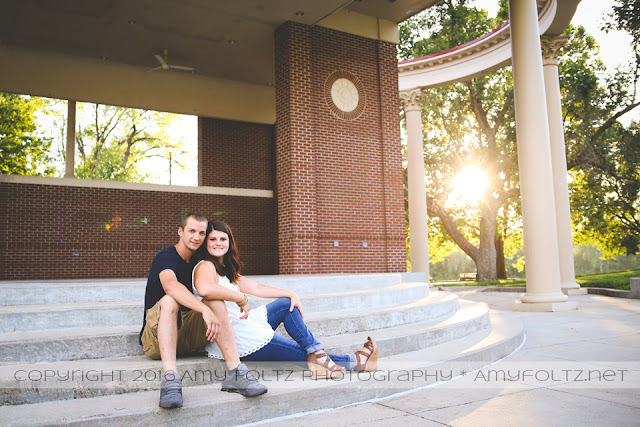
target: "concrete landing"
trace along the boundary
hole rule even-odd
[[[488,303],[492,309],[507,313],[523,322],[527,339],[519,351],[511,356],[484,369],[462,375],[454,380],[413,392],[329,411],[319,411],[300,416],[275,419],[264,424],[271,426],[308,426],[325,425],[342,426],[365,425],[476,426],[481,425],[526,427],[580,425],[596,425],[637,426],[640,419],[640,301],[595,295],[571,296],[581,307],[576,311],[537,313],[526,312],[514,313],[510,309],[519,298],[517,294],[484,292],[473,290],[460,292],[461,302],[465,299]],[[510,377],[498,379],[499,372],[506,372]]]

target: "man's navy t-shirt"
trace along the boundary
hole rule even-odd
[[[145,295],[145,306],[143,320],[143,325],[140,334],[140,338],[146,323],[146,311],[151,308],[166,294],[160,281],[159,274],[165,270],[170,270],[174,271],[178,281],[182,284],[193,294],[191,267],[178,253],[175,246],[169,246],[158,253],[152,262],[148,278]],[[181,311],[190,310],[187,307],[181,306]]]

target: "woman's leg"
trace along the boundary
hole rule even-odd
[[[315,339],[307,327],[297,307],[291,313],[289,310],[291,303],[289,298],[280,298],[266,305],[267,311],[267,320],[274,331],[280,324],[284,324],[285,329],[290,336],[304,349],[307,355],[323,349],[322,345]]]
[[[307,361],[308,355],[306,351],[297,343],[277,333],[275,333],[271,341],[266,345],[255,352],[242,358],[241,361],[271,361],[298,362],[304,365]],[[344,367],[350,371],[354,368],[356,363],[354,355],[337,355],[329,354],[329,356],[336,364]]]
[[[274,336],[269,343],[256,351],[242,358],[242,361],[271,361],[294,362],[306,362],[307,358],[307,354],[302,347],[298,344],[275,332]]]

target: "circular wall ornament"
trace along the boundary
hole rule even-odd
[[[364,86],[354,74],[344,70],[339,70],[332,73],[325,82],[324,89],[325,100],[332,113],[338,117],[345,120],[353,120],[359,117],[364,110],[365,105]]]
[[[358,106],[359,100],[359,95],[356,87],[353,82],[345,78],[340,78],[335,80],[331,88],[331,95],[333,103],[341,110],[344,112],[351,112]]]

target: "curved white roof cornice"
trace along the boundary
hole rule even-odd
[[[511,63],[510,24],[506,21],[494,30],[474,40],[454,48],[423,57],[402,61],[398,63],[399,81],[399,89],[402,91],[420,87],[426,88],[443,86],[456,82],[467,80],[496,70]],[[538,0],[540,34],[556,35],[561,33],[570,21],[580,0]]]

